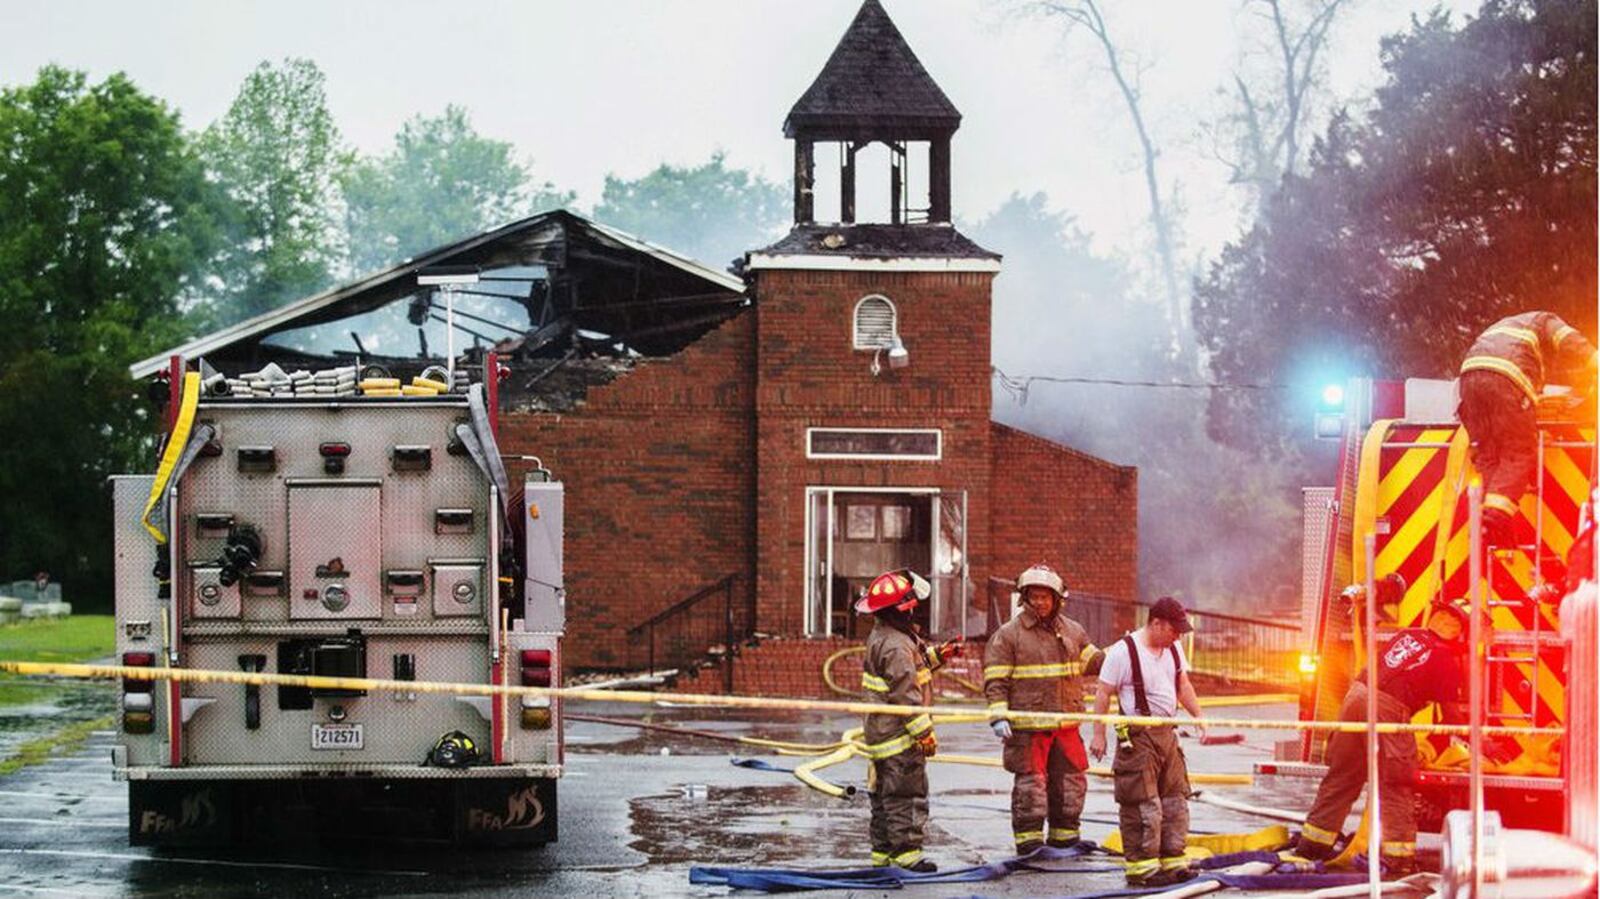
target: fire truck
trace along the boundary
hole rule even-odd
[[[199,370],[174,357],[165,376],[167,433],[157,473],[114,477],[117,658],[122,665],[466,684],[560,685],[564,617],[562,579],[563,486],[539,465],[511,490],[496,439],[498,365],[489,353],[480,377],[407,390],[357,388],[353,370],[324,378],[300,372],[282,390]],[[128,679],[120,687],[114,772],[129,784],[129,839],[136,845],[191,846],[308,838],[537,845],[556,838],[556,783],[563,770],[560,700],[499,695]]]
[[[1454,382],[1416,379],[1396,383],[1357,379],[1344,387],[1342,409],[1318,422],[1319,435],[1340,439],[1340,459],[1336,485],[1305,489],[1304,623],[1309,651],[1302,658],[1301,720],[1335,720],[1352,675],[1365,665],[1364,610],[1341,596],[1345,586],[1366,582],[1366,543],[1370,534],[1375,545],[1373,580],[1398,572],[1408,586],[1399,605],[1376,609],[1380,644],[1400,628],[1421,627],[1432,599],[1468,596],[1470,575],[1469,486],[1475,477],[1466,431],[1456,419]],[[1593,527],[1589,501],[1595,478],[1595,433],[1591,408],[1583,425],[1574,411],[1539,417],[1539,473],[1533,490],[1522,499],[1514,545],[1485,547],[1486,646],[1482,657],[1486,725],[1561,728],[1569,719],[1567,643],[1562,637],[1559,613],[1568,556],[1582,529]],[[1519,755],[1504,764],[1485,762],[1485,803],[1509,826],[1562,831],[1569,772],[1561,741],[1553,736],[1517,736]],[[1467,759],[1462,748],[1441,737],[1419,736],[1421,825],[1434,830],[1445,811],[1468,807]],[[1306,732],[1294,748],[1292,762],[1257,766],[1265,773],[1316,773],[1326,737]],[[1438,709],[1424,709],[1415,723],[1438,723]],[[1592,704],[1593,690],[1582,691]]]

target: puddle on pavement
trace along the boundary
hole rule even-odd
[[[842,868],[863,866],[868,855],[870,810],[865,793],[847,801],[824,798],[799,785],[727,788],[697,784],[682,784],[671,793],[641,797],[629,801],[634,840],[629,847],[647,855],[652,864],[692,864],[763,867],[790,865],[808,868]],[[978,864],[983,859],[930,821],[926,835],[929,850],[960,864]]]
[[[811,867],[833,863],[857,865],[866,853],[869,810],[864,797],[848,802],[833,800],[820,801],[803,786],[724,787],[681,784],[673,793],[640,797],[629,801],[634,839],[630,847],[649,856],[651,863],[692,863],[735,866],[763,866],[802,861]]]

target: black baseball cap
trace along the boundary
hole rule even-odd
[[[1163,596],[1154,603],[1149,612],[1149,617],[1153,619],[1159,618],[1171,622],[1179,634],[1188,633],[1193,629],[1185,610],[1181,603],[1171,596]]]

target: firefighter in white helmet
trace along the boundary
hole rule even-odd
[[[1043,845],[1064,848],[1079,842],[1081,814],[1087,789],[1087,756],[1077,725],[1037,718],[1026,713],[1084,712],[1083,675],[1097,675],[1104,656],[1080,624],[1062,613],[1068,590],[1059,574],[1042,562],[1024,571],[1016,582],[1024,606],[1018,615],[1000,627],[988,641],[985,655],[984,686],[991,726],[1003,743],[1002,759],[1005,769],[1015,775],[1011,809],[1017,854],[1028,854]]]

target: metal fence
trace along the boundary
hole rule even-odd
[[[703,668],[721,667],[725,692],[733,692],[733,660],[754,637],[756,612],[753,591],[739,591],[739,577],[731,574],[702,588],[628,631],[631,667],[655,673],[663,669],[674,669],[694,675]]]
[[[1192,610],[1188,613],[1195,630],[1185,640],[1184,648],[1194,673],[1229,684],[1294,692],[1300,688],[1299,660],[1302,649],[1302,634],[1298,624],[1222,613]],[[1104,647],[1146,623],[1149,603],[1073,591],[1067,603],[1067,615],[1082,624],[1095,644]],[[999,578],[989,579],[988,630],[989,634],[1012,615],[1013,582]]]

